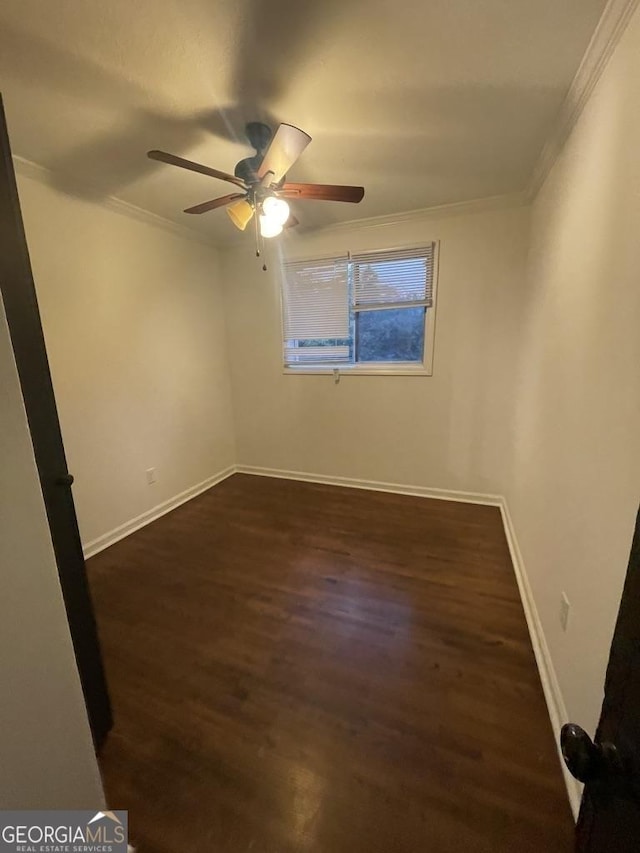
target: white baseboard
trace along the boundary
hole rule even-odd
[[[87,559],[169,512],[217,484],[232,475],[236,470],[235,466],[231,466],[169,499],[97,538],[83,544],[83,552],[85,559]]]
[[[385,492],[443,500],[486,505],[501,506],[502,497],[496,495],[432,488],[413,485],[400,484],[296,471],[292,471],[244,465],[239,465],[235,467],[238,473],[323,484],[360,489]]]
[[[559,733],[563,724],[569,721],[567,712],[537,609],[518,542],[506,499],[502,497],[500,504],[502,519],[527,623],[555,739],[556,745],[570,803],[575,819],[578,815],[582,793],[582,785],[571,776],[563,760],[559,743]]]

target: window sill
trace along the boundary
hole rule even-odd
[[[422,364],[417,365],[399,364],[395,366],[389,365],[361,365],[347,365],[330,368],[325,366],[319,367],[308,365],[297,367],[283,367],[283,375],[306,375],[337,376],[341,378],[347,376],[432,376],[432,371]]]

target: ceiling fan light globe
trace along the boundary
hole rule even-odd
[[[244,231],[248,223],[252,218],[254,211],[252,205],[245,199],[243,199],[227,207],[227,214],[235,226],[240,230]]]
[[[283,225],[264,215],[260,215],[260,233],[263,238],[271,238],[279,235],[283,229]]]
[[[283,226],[287,221],[290,215],[290,209],[287,202],[274,196],[269,196],[264,201],[262,207],[264,216],[277,223]]]

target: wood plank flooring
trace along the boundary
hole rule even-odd
[[[570,853],[573,825],[498,509],[237,474],[206,493],[91,559],[88,566],[117,723],[100,758],[110,807],[129,809],[131,836],[143,853]]]

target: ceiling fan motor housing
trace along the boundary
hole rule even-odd
[[[249,184],[260,182],[257,173],[263,159],[263,154],[259,153],[250,158],[246,158],[238,162],[234,169],[234,175]]]
[[[273,131],[269,126],[261,122],[249,122],[245,128],[245,133],[252,147],[256,150],[256,154],[250,158],[245,158],[237,163],[234,170],[235,176],[240,178],[249,184],[259,182],[257,174],[265,153],[273,137]]]

